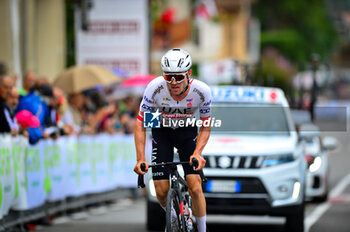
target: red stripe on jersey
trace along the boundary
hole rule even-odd
[[[142,118],[139,114],[137,118],[140,122],[143,122],[143,116]]]
[[[204,121],[209,119],[211,117],[209,116],[207,117],[200,117],[201,120]]]
[[[193,79],[190,79],[190,85],[193,81]]]

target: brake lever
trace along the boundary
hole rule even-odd
[[[205,183],[208,181],[204,174],[203,170],[201,170],[203,169],[199,170],[200,178],[201,176],[201,181]],[[199,166],[199,162],[196,158],[192,158],[192,162],[194,167],[197,168]]]
[[[140,174],[139,173],[138,180],[138,188],[145,188],[144,177],[144,175]],[[142,171],[145,171],[146,167],[145,163],[141,163],[140,167]]]

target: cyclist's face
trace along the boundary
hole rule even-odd
[[[188,78],[189,78],[191,74],[191,70],[189,70],[186,74],[186,76],[184,80],[179,83],[177,82],[176,81],[174,77],[170,83],[167,83],[167,86],[169,90],[172,95],[180,95],[182,92],[186,87],[188,83]]]

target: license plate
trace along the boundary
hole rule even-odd
[[[241,183],[240,181],[230,180],[208,180],[208,181],[206,184],[206,191],[209,192],[216,192],[233,193],[237,193],[241,192]]]

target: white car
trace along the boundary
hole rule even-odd
[[[202,186],[206,198],[208,214],[237,214],[282,216],[286,218],[286,227],[291,231],[303,231],[304,223],[304,202],[306,171],[306,163],[303,153],[302,145],[299,140],[290,112],[289,106],[282,90],[275,88],[270,88],[246,86],[218,86],[212,88],[212,116],[222,121],[221,128],[213,128],[209,141],[202,153],[207,162],[204,172],[209,181]],[[156,201],[154,187],[149,178],[148,188],[147,225],[149,229],[163,229],[164,225],[157,225],[162,219],[162,210]]]
[[[319,127],[313,124],[304,124],[300,126],[300,136],[304,142],[305,148],[305,158],[307,162],[308,171],[307,173],[306,190],[306,194],[307,200],[312,200],[316,202],[323,202],[327,200],[329,188],[329,171],[328,152],[335,149],[338,143],[336,138],[328,136],[321,138]]]

